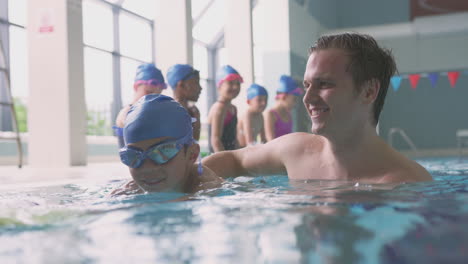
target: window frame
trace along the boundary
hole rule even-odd
[[[154,21],[122,7],[124,0],[121,0],[114,3],[103,0],[83,0],[102,4],[111,9],[112,13],[113,46],[112,51],[109,51],[89,44],[83,43],[83,48],[89,48],[100,52],[109,53],[112,57],[112,98],[110,110],[110,125],[112,125],[123,105],[122,94],[121,71],[121,59],[124,58],[140,63],[154,63],[155,59],[155,46],[154,25]],[[130,56],[122,54],[120,44],[120,21],[119,17],[122,12],[129,16],[148,24],[150,28],[151,36],[151,61],[146,61]],[[109,129],[106,133],[112,133]]]

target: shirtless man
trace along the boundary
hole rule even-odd
[[[303,102],[312,120],[312,133],[292,133],[276,139],[265,144],[239,150],[216,153],[204,159],[202,163],[222,177],[233,177],[241,175],[268,175],[287,174],[290,179],[348,180],[370,183],[397,183],[433,180],[431,176],[422,166],[399,153],[384,142],[377,134],[375,128],[383,106],[390,79],[396,70],[396,65],[390,51],[381,48],[371,36],[354,33],[345,33],[320,37],[310,50],[303,83],[305,90]]]

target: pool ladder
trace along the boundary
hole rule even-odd
[[[399,134],[403,139],[410,147],[415,153],[417,153],[419,152],[415,145],[403,129],[399,128],[390,128],[388,132],[388,142],[390,146],[393,146],[393,137],[395,134]]]
[[[0,100],[0,107],[5,106],[9,108],[12,116],[12,127],[14,132],[10,134],[8,133],[4,133],[0,134],[0,139],[11,140],[15,140],[17,144],[18,156],[18,167],[21,168],[23,164],[23,154],[21,140],[18,125],[17,118],[14,106],[14,103],[11,91],[10,74],[8,69],[6,65],[6,58],[1,40],[0,41],[0,73],[3,73],[5,78],[7,97],[6,95],[8,101],[4,102]]]

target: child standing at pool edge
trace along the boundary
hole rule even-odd
[[[247,93],[247,102],[249,106],[247,110],[240,119],[238,126],[238,140],[240,147],[244,147],[250,145],[257,144],[257,137],[260,136],[260,143],[265,143],[266,141],[264,126],[264,119],[262,113],[265,109],[267,104],[268,96],[267,90],[263,87],[259,85],[254,83],[248,88]]]
[[[302,90],[291,77],[286,75],[281,75],[279,82],[279,86],[277,90],[276,101],[274,106],[265,113],[265,130],[267,141],[270,141],[274,139],[283,135],[291,133],[293,128],[293,122],[291,112],[296,102],[296,98],[302,94]]]
[[[121,161],[128,166],[133,179],[123,187],[113,191],[112,195],[133,193],[171,191],[187,193],[192,193],[202,189],[218,187],[222,180],[208,168],[202,166],[201,163],[195,164],[200,152],[200,147],[193,138],[192,119],[185,108],[170,97],[158,94],[151,94],[143,97],[131,107],[127,115],[123,132],[126,145],[119,152]]]
[[[238,148],[237,135],[237,108],[230,102],[237,97],[240,91],[240,85],[243,81],[242,77],[239,74],[234,68],[228,65],[224,65],[220,70],[217,75],[218,99],[212,106],[209,112],[208,121],[210,126],[209,133],[209,142],[210,152],[217,152],[225,150],[233,150]]]
[[[134,98],[130,104],[121,109],[116,119],[116,124],[113,128],[118,139],[119,147],[123,147],[125,143],[123,139],[123,128],[125,124],[125,120],[127,113],[132,105],[138,101],[142,96],[149,94],[160,94],[166,87],[165,81],[163,76],[160,70],[156,68],[154,64],[149,63],[145,63],[138,66],[137,69],[133,87],[134,91]]]
[[[198,141],[200,137],[200,130],[201,126],[200,113],[194,102],[197,102],[202,89],[200,85],[200,80],[199,71],[195,69],[190,65],[186,64],[177,64],[170,67],[166,75],[167,81],[171,87],[173,91],[174,99],[178,102],[185,108],[186,108],[191,117],[195,118],[195,122],[193,124],[194,139]]]

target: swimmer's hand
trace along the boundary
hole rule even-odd
[[[144,193],[144,191],[138,186],[134,180],[130,180],[130,181],[123,185],[112,191],[110,195],[112,196],[121,195],[128,195]]]

